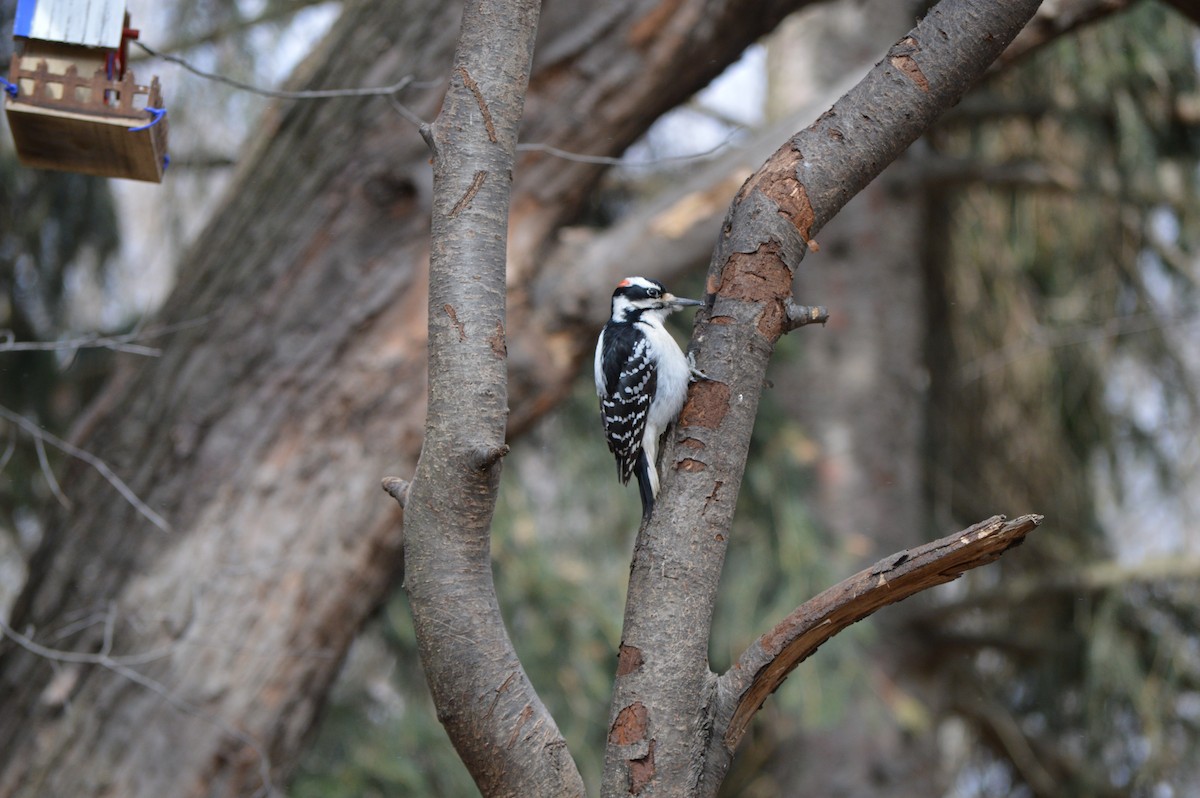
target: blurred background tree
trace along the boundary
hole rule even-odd
[[[1197,31],[1165,4],[1144,3],[1064,38],[995,76],[830,224],[800,278],[800,298],[831,306],[829,329],[792,337],[775,361],[774,390],[765,395],[728,560],[712,661],[719,668],[797,601],[882,555],[1007,507],[1046,511],[1049,533],[1025,550],[914,607],[894,607],[831,642],[779,691],[742,751],[724,794],[749,796],[834,795],[1182,795],[1200,787],[1197,611],[1190,594],[1200,573],[1195,432],[1197,345]],[[636,505],[605,479],[607,452],[595,445],[594,398],[584,375],[570,400],[518,443],[503,490],[495,553],[497,583],[524,661],[576,751],[599,751]],[[658,154],[677,152],[661,132],[713,125],[710,141],[790,112],[856,68],[863,72],[918,11],[899,2],[831,3],[799,13],[725,77],[739,88],[709,91],[661,122],[638,147]],[[412,658],[407,611],[388,609],[379,633],[395,647],[388,684],[399,714],[365,726],[353,715],[325,725],[296,785],[319,794],[422,789],[423,782],[384,777],[406,753],[378,748],[380,733],[397,740],[429,709]],[[657,190],[683,171],[664,167],[649,175],[627,169],[609,178],[604,209],[617,216],[642,192]],[[743,70],[765,80],[767,107],[748,119],[728,93],[747,93]],[[372,704],[366,689],[343,682],[335,706]],[[597,784],[600,763],[584,761],[585,779]],[[879,660],[901,641],[901,662]],[[464,772],[457,790],[474,791]]]
[[[995,74],[824,230],[797,286],[800,299],[831,308],[829,328],[796,334],[779,349],[740,500],[711,660],[719,668],[795,603],[879,557],[1001,511],[1046,513],[1046,528],[1027,549],[918,603],[891,609],[832,641],[774,696],[747,738],[725,789],[727,795],[929,796],[1188,795],[1200,790],[1200,620],[1194,595],[1200,567],[1197,413],[1198,158],[1197,30],[1175,7],[1145,0],[1070,34]],[[0,324],[20,340],[56,340],[83,331],[128,332],[166,296],[179,256],[230,181],[242,142],[266,108],[260,101],[158,63],[171,103],[173,167],[164,187],[144,187],[19,169],[0,135]],[[493,542],[497,587],[519,655],[575,752],[588,785],[597,785],[628,561],[638,515],[636,495],[619,487],[599,432],[587,365],[568,397],[517,441],[507,463]],[[696,163],[669,159],[722,146],[708,161],[729,160],[755,136],[871,65],[925,4],[840,0],[801,11],[705,91],[665,117],[607,174],[568,236],[611,229],[694,175]],[[396,590],[358,637],[288,792],[297,796],[470,795],[476,791],[436,722],[420,673],[405,596]],[[142,28],[175,31],[170,49],[209,70],[265,85],[281,80],[337,15],[338,5],[217,3],[130,7]],[[0,405],[65,436],[118,354],[88,352],[0,352]],[[62,463],[0,421],[5,453],[0,503],[4,613],[41,534],[41,509],[56,498],[43,472]],[[695,263],[672,288],[696,296],[708,253],[702,246],[672,255]]]

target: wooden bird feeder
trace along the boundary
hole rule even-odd
[[[126,65],[128,40],[137,38],[121,0],[18,0],[14,34],[17,44],[6,85],[6,113],[21,164],[30,167],[160,182],[167,162],[167,124],[158,77],[154,77],[149,86],[139,85]]]

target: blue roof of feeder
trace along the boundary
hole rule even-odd
[[[125,5],[124,0],[18,0],[13,35],[32,39],[114,49],[119,47],[124,23]]]

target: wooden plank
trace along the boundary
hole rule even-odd
[[[8,120],[20,162],[27,167],[78,172],[102,176],[161,182],[163,174],[167,135],[167,120],[163,119],[148,129],[136,131],[130,129],[146,124],[147,120],[137,120],[106,118],[30,105],[19,101],[9,101],[6,105]]]

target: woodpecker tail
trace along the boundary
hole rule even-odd
[[[647,452],[643,449],[639,451],[637,463],[635,467],[635,473],[638,482],[643,511],[642,516],[643,522],[651,515],[655,500],[655,489],[652,471],[654,465],[648,461]]]

